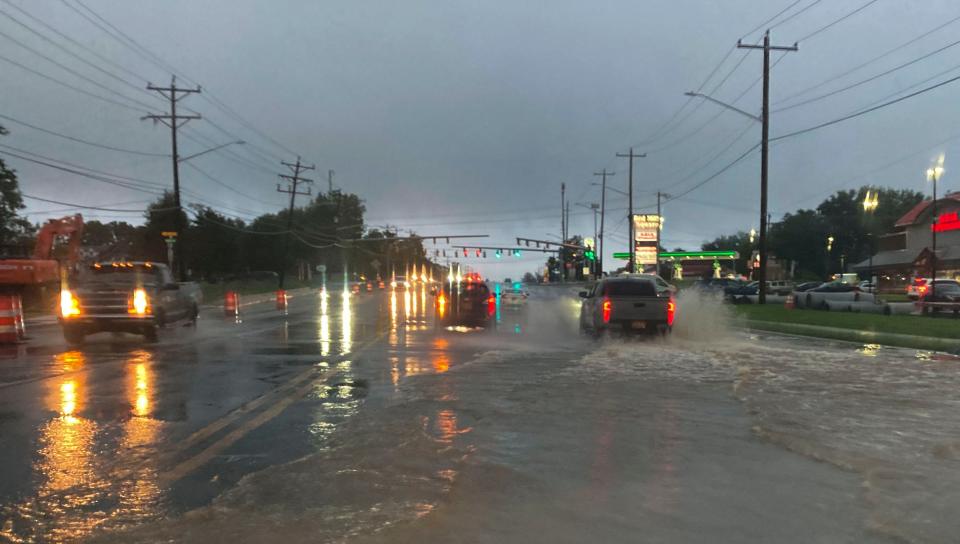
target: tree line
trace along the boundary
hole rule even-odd
[[[821,279],[864,260],[877,251],[879,237],[892,231],[897,220],[925,198],[919,191],[864,186],[857,189],[837,191],[813,209],[801,209],[784,215],[781,220],[770,224],[768,246],[770,253],[778,259],[793,264],[796,278]],[[748,271],[747,263],[758,244],[757,238],[745,230],[722,236],[702,245],[702,250],[737,250],[741,256],[736,265],[737,272],[744,273]],[[868,192],[877,195],[878,204],[875,211],[869,213],[864,210],[863,203]]]

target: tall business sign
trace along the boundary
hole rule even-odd
[[[656,266],[658,262],[657,257],[657,250],[658,232],[661,223],[660,216],[655,214],[637,214],[633,216],[634,236],[634,251],[636,267],[636,272],[642,272],[646,266]]]

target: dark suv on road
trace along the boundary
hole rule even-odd
[[[455,325],[472,326],[484,326],[492,315],[494,315],[496,307],[496,300],[485,283],[481,281],[463,281],[450,292],[448,286],[436,293],[436,309],[439,323],[445,326]]]

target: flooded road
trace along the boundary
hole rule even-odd
[[[285,317],[268,304],[245,307],[240,324],[207,310],[197,330],[168,331],[157,347],[145,347],[131,338],[94,337],[82,350],[67,350],[51,330],[43,347],[39,330],[30,350],[0,362],[0,542],[257,542],[277,540],[335,542],[954,542],[960,523],[952,513],[960,506],[960,362],[914,351],[749,333],[733,327],[722,308],[707,301],[680,298],[676,333],[668,341],[589,341],[576,335],[577,300],[566,289],[540,288],[523,309],[498,308],[494,328],[449,330],[436,327],[431,298],[423,289],[349,296],[337,291],[308,293],[294,298]]]

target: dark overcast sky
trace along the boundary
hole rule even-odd
[[[369,225],[392,224],[424,234],[491,234],[490,245],[508,245],[515,236],[552,237],[559,231],[559,183],[566,182],[571,200],[584,203],[600,200],[592,173],[606,167],[617,172],[611,185],[625,189],[626,164],[613,156],[633,145],[649,157],[637,160],[635,206],[642,209],[654,203],[653,192],[681,193],[717,171],[760,140],[759,124],[709,103],[688,105],[666,131],[656,132],[687,101],[682,92],[698,88],[723,58],[723,63],[703,88],[751,112],[759,112],[761,52],[732,51],[738,37],[752,42],[761,31],[746,34],[794,1],[692,0],[571,2],[169,0],[81,0],[210,94],[180,102],[207,119],[190,123],[181,143],[182,156],[210,147],[187,138],[219,142],[239,137],[251,143],[230,148],[244,163],[218,152],[199,157],[190,163],[242,193],[233,192],[204,177],[197,170],[182,168],[186,200],[215,204],[230,216],[249,217],[284,205],[275,190],[280,159],[293,160],[292,150],[317,165],[318,190],[333,168],[337,185],[367,201]],[[956,41],[960,20],[930,32],[960,15],[960,3],[880,0],[808,39],[802,39],[865,4],[866,0],[802,0],[772,24],[773,43],[790,44],[800,39],[800,52],[790,53],[773,68],[771,136],[785,133],[854,112],[929,80],[929,84],[960,75],[960,45],[849,90],[783,111],[776,110],[877,75]],[[815,204],[836,190],[871,184],[928,191],[922,172],[940,151],[946,154],[945,190],[954,187],[949,167],[960,135],[960,81],[866,116],[777,143],[771,149],[771,209],[774,215]],[[18,11],[14,5],[128,70],[70,47],[110,76],[56,48],[0,14],[0,56],[113,100],[139,100],[158,113],[165,107],[155,98],[137,90],[144,82],[169,83],[170,71],[147,61],[94,26],[70,7],[86,13],[75,0],[0,0],[0,9],[52,39],[61,39]],[[169,152],[169,131],[138,119],[148,108],[132,103],[131,109],[87,97],[1,60],[0,114],[97,143],[155,153]],[[759,155],[755,153],[685,197],[665,205],[665,246],[692,249],[714,236],[758,226]],[[169,158],[134,155],[68,142],[0,118],[11,133],[0,142],[26,151],[161,185],[170,185]],[[23,192],[45,198],[122,209],[141,207],[153,195],[74,176],[4,156],[19,171]],[[611,191],[608,195],[607,253],[626,250],[625,198]],[[519,274],[541,260],[540,254],[480,269],[493,275]],[[573,233],[593,234],[591,212],[581,207],[570,208]],[[214,96],[284,147],[265,140],[210,102]],[[10,37],[100,83],[111,91],[82,80],[17,45]],[[61,215],[63,206],[29,201],[32,219]],[[141,219],[136,213],[84,211],[86,217]],[[853,72],[852,69],[915,38],[924,37]],[[791,95],[842,74],[847,74],[790,100]]]

